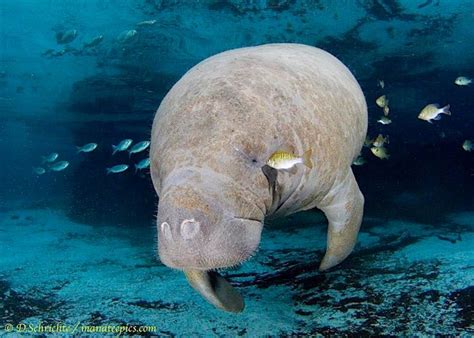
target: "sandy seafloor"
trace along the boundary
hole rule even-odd
[[[157,335],[208,336],[248,336],[306,334],[432,335],[437,334],[471,336],[474,332],[474,213],[448,214],[446,226],[436,227],[430,225],[365,218],[356,250],[343,264],[329,272],[321,273],[316,270],[324,249],[326,225],[322,216],[314,211],[292,216],[265,230],[261,247],[256,256],[239,268],[225,273],[235,283],[246,299],[245,312],[237,315],[224,313],[213,308],[188,286],[183,275],[165,267],[156,259],[155,238],[156,231],[152,225],[143,229],[111,226],[96,227],[72,222],[59,211],[40,209],[8,211],[0,214],[0,323],[62,323],[73,325],[79,321],[82,325],[154,325]]]

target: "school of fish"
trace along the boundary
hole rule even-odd
[[[265,165],[277,170],[289,170],[300,163],[310,169],[313,167],[312,158],[312,149],[308,150],[300,155],[284,150],[279,150],[270,155]],[[43,175],[48,172],[59,172],[68,168],[70,164],[67,160],[57,161],[59,154],[54,152],[42,157],[42,165],[33,167],[33,173],[38,176]],[[367,135],[364,145],[377,158],[383,160],[390,160],[390,155],[386,146],[389,142],[389,136],[379,133],[377,137],[372,139]],[[429,103],[418,113],[418,118],[431,124],[435,121],[439,121],[443,115],[451,116],[450,104],[441,107],[438,103]],[[112,155],[127,151],[129,159],[134,155],[142,152],[149,148],[151,142],[147,140],[138,142],[133,145],[133,139],[126,138],[112,146]],[[376,98],[375,103],[382,111],[382,115],[375,121],[385,126],[392,124],[390,116],[389,98],[385,93]],[[78,31],[74,29],[56,33],[57,43],[67,45],[76,39]],[[117,36],[116,41],[125,44],[136,38],[138,31],[134,29],[124,31]],[[82,50],[96,48],[105,39],[102,34],[83,42]],[[126,172],[130,166],[124,162],[105,168],[106,174],[118,174]],[[149,168],[151,160],[147,157],[134,163],[135,173]],[[92,153],[99,145],[91,142],[84,145],[76,147],[77,153]],[[465,76],[459,76],[453,82],[458,86],[469,86],[473,80]],[[461,147],[467,152],[473,152],[473,141],[466,139]],[[352,163],[356,166],[362,166],[367,162],[361,153]],[[136,24],[136,28],[154,25],[157,20],[146,20]],[[385,89],[386,85],[384,80],[378,80],[377,85],[381,90]],[[53,50],[47,50],[43,55],[56,56],[58,52]]]
[[[417,115],[418,119],[432,124],[436,121],[441,120],[442,116],[451,116],[450,105],[448,104],[442,106],[436,103],[430,103],[424,106]],[[364,147],[369,149],[372,154],[379,159],[383,160],[387,160],[391,157],[385,144],[389,144],[389,136],[387,135],[378,134],[378,136],[372,139],[368,134],[364,143]],[[384,126],[392,124],[392,120],[389,116],[390,112],[388,95],[382,94],[375,99],[375,103],[377,107],[381,108],[383,113],[376,121]],[[468,86],[472,83],[472,79],[465,76],[459,76],[454,80],[454,84],[458,86]],[[467,152],[472,152],[474,148],[473,141],[468,139],[465,139],[461,148]],[[368,161],[363,157],[362,153],[351,163],[356,166],[362,166]],[[381,90],[385,89],[386,85],[384,80],[378,80],[377,85]],[[441,138],[445,138],[446,136],[444,132],[440,132],[439,134]]]
[[[70,166],[70,162],[66,160],[59,160],[60,157],[58,152],[53,152],[41,157],[41,165],[32,167],[33,173],[37,176],[41,176],[49,172],[62,172]],[[134,140],[130,139],[123,139],[116,145],[112,145],[112,156],[119,152],[128,151],[130,160],[131,155],[141,153],[150,147],[150,141],[146,140],[138,142],[132,146]],[[112,174],[117,174],[125,172],[129,167],[129,165],[124,163],[113,165],[105,169],[107,175]],[[76,154],[85,153],[91,153],[99,147],[97,143],[92,142],[80,146],[76,146]],[[135,173],[149,168],[150,162],[149,157],[146,157],[135,163],[134,162],[135,169]]]
[[[78,48],[72,46],[73,42],[81,39],[76,38],[82,34],[76,29],[69,29],[67,30],[58,30],[55,35],[56,43],[61,47],[60,49],[50,48],[44,51],[41,55],[50,58],[63,56],[69,53],[76,55],[90,54],[97,50],[98,47],[102,45],[104,40],[107,40],[104,35],[100,34],[92,37],[85,37],[82,41],[82,47]],[[149,20],[146,20],[136,23],[134,28],[124,30],[114,38],[109,38],[109,42],[121,45],[121,49],[131,48],[133,47],[133,43],[139,36],[139,32],[144,30],[158,22],[154,19]]]

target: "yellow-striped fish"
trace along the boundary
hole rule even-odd
[[[383,95],[379,97],[376,100],[376,104],[381,108],[383,108],[388,105],[388,101],[389,102],[387,98],[386,99],[386,95]]]
[[[450,105],[449,104],[441,108],[438,104],[430,104],[426,106],[422,109],[422,110],[418,116],[419,119],[424,120],[432,124],[432,120],[440,120],[441,118],[441,114],[451,115],[450,109]]]
[[[384,137],[382,134],[379,134],[375,140],[373,142],[373,146],[376,147],[383,147],[385,143],[389,143],[389,137],[388,135]]]
[[[390,155],[388,153],[386,148],[384,147],[373,147],[372,146],[371,151],[374,155],[380,159],[387,159],[387,161],[390,157]]]
[[[297,164],[301,163],[311,169],[313,166],[311,158],[312,154],[312,149],[308,149],[302,156],[297,156],[291,153],[281,150],[277,151],[271,155],[267,162],[267,165],[273,168],[278,170],[283,169],[290,169]]]

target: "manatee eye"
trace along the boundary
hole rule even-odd
[[[254,163],[257,163],[257,160],[256,159],[252,159],[253,164]]]

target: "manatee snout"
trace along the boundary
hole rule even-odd
[[[210,194],[201,194],[196,191],[200,189],[188,189],[184,186],[176,186],[170,191],[164,194],[160,202],[157,220],[158,234],[158,250],[161,261],[169,267],[182,270],[191,286],[212,304],[227,311],[238,312],[243,311],[244,303],[242,296],[220,275],[214,270],[236,266],[247,260],[256,250],[260,242],[260,238],[263,227],[263,219],[242,217],[236,213],[230,213],[222,207],[222,201],[209,199]]]
[[[257,248],[260,242],[260,237],[263,225],[258,219],[249,219],[231,214],[223,210],[218,200],[213,201],[193,191],[182,191],[178,188],[167,194],[161,199],[157,218],[159,254],[162,262],[169,267],[182,270],[188,269],[207,270],[230,267],[237,265],[248,259]]]

